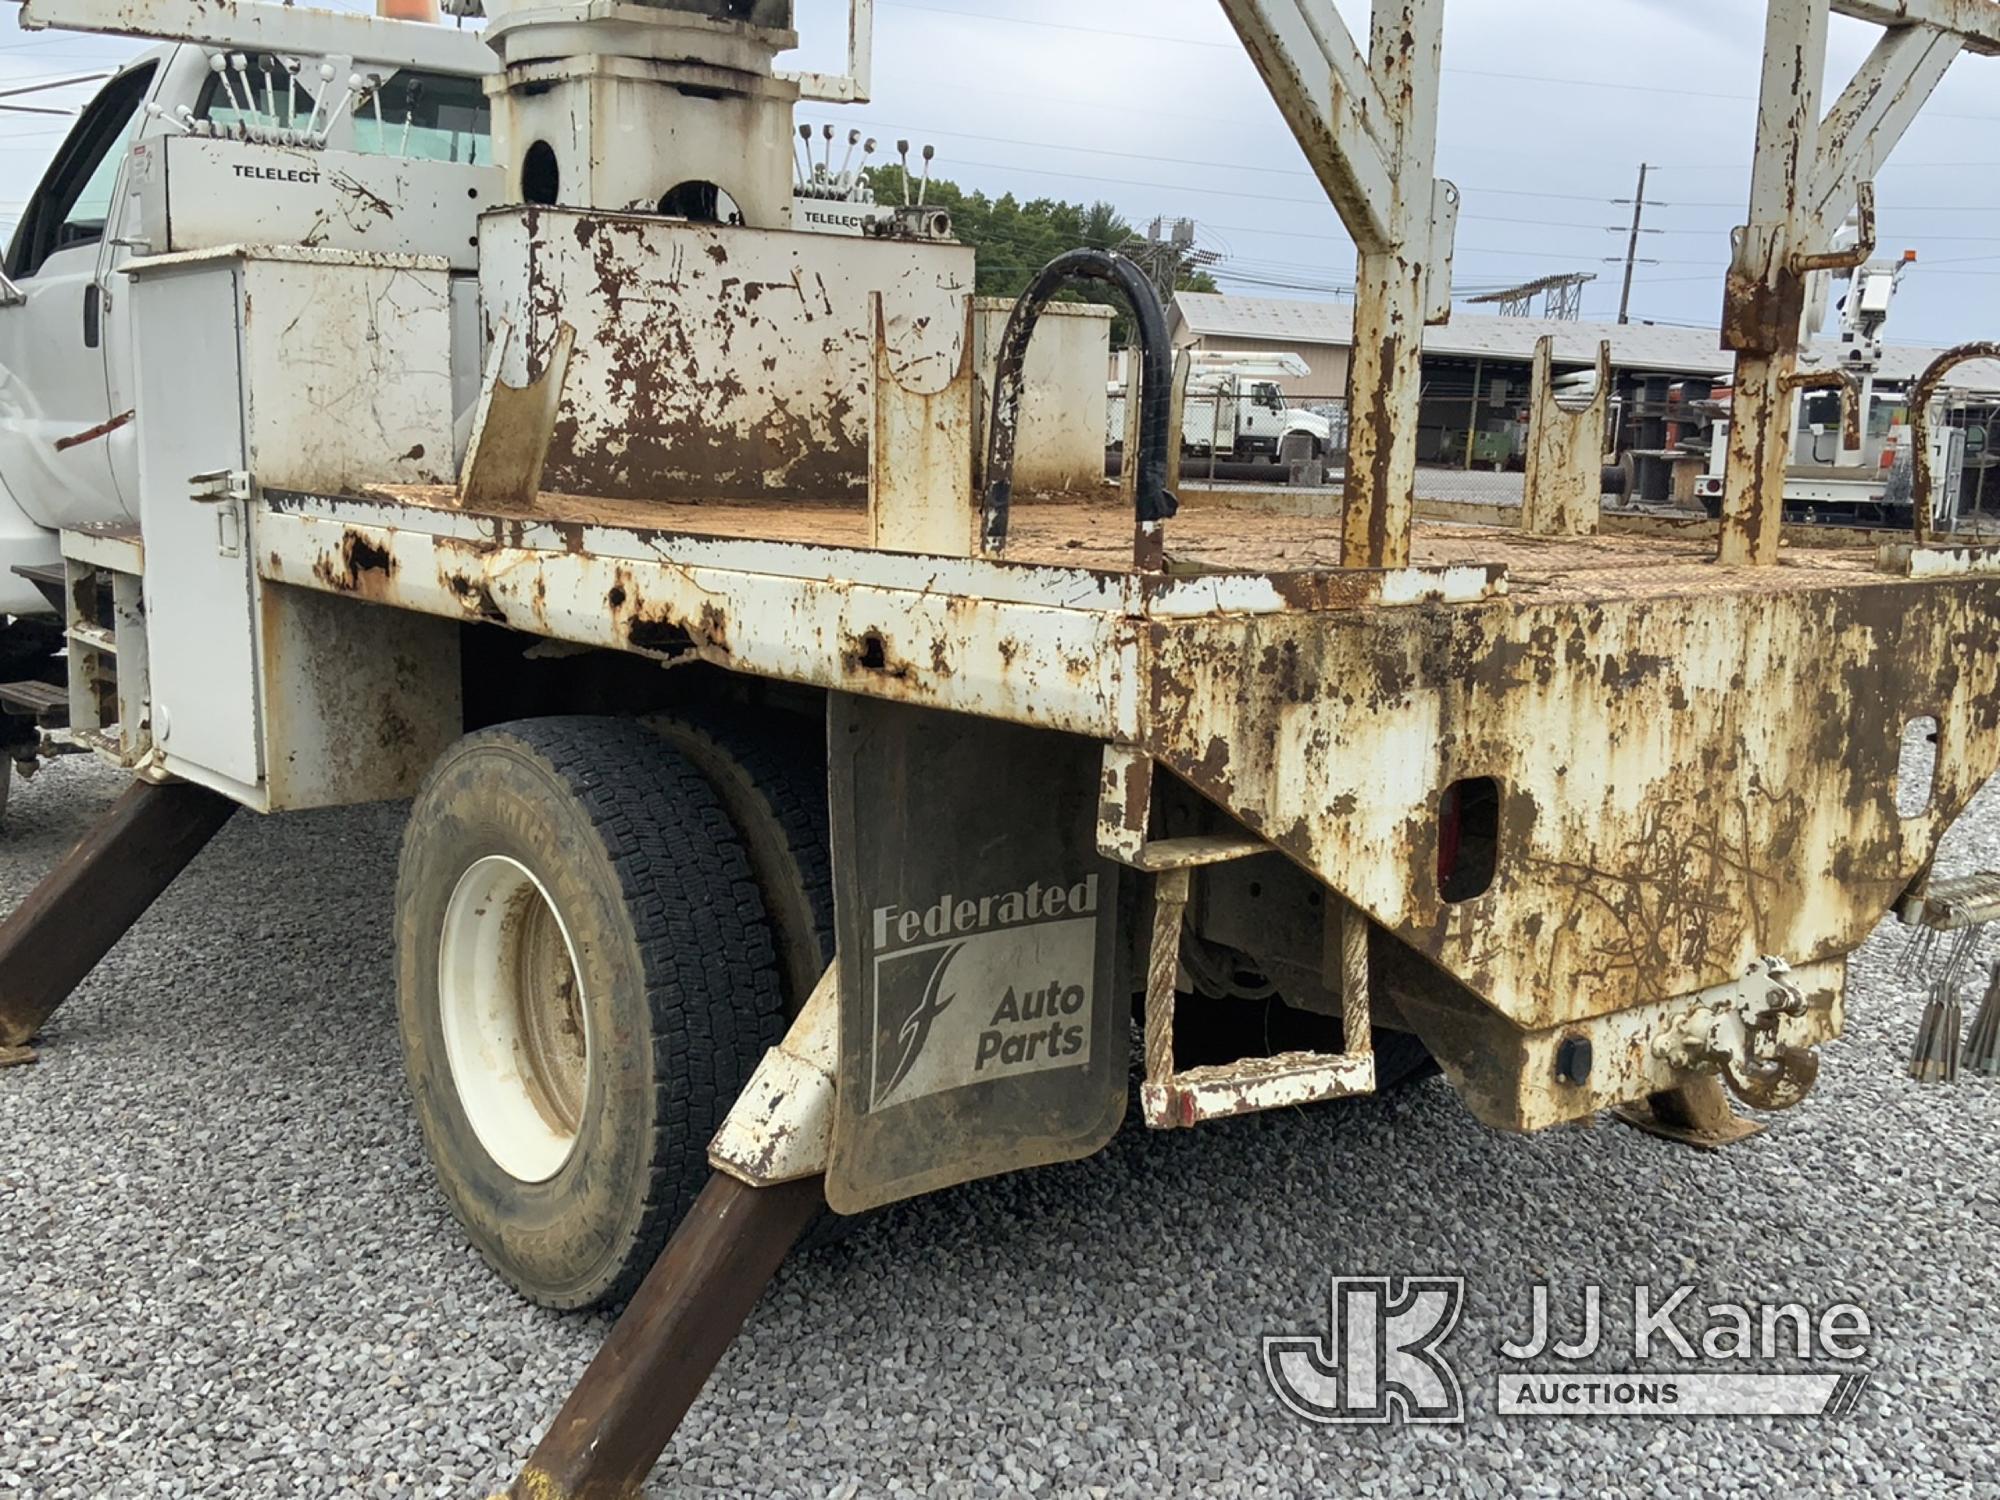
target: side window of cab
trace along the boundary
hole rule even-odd
[[[7,275],[14,280],[31,279],[51,255],[72,247],[97,243],[102,239],[124,147],[142,116],[141,108],[151,88],[157,64],[149,63],[114,78],[86,107],[50,165],[20,221],[6,260]]]

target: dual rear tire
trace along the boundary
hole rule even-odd
[[[503,1278],[540,1305],[573,1309],[628,1299],[709,1177],[706,1146],[768,1048],[777,1043],[833,956],[824,753],[810,730],[749,717],[712,714],[641,721],[602,717],[543,718],[469,734],[442,757],[414,802],[399,866],[396,931],[400,1028],[415,1110],[444,1196],[476,1247]],[[1422,1074],[1430,1060],[1413,1038],[1377,1032],[1378,1087]],[[1216,1013],[1230,1059],[1256,1050],[1242,1030],[1270,1024],[1237,1001]],[[1199,1048],[1202,1006],[1189,1005],[1183,1042]]]
[[[775,757],[752,776],[727,746],[738,735],[754,748],[758,735],[740,727],[576,717],[513,722],[466,736],[439,761],[414,803],[399,866],[396,934],[401,1035],[416,1112],[446,1199],[487,1261],[524,1294],[547,1307],[578,1308],[628,1298],[707,1179],[706,1144],[768,1047],[780,1040],[819,932],[798,933],[799,914],[831,900],[824,882],[823,766],[815,783],[809,756]]]

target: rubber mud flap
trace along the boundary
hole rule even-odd
[[[1117,871],[1095,848],[1100,746],[1082,737],[836,694],[830,701],[830,793],[841,1014],[834,1134],[826,1187],[831,1206],[845,1214],[989,1175],[1091,1155],[1113,1137],[1125,1111],[1130,1060],[1130,998],[1113,982]]]

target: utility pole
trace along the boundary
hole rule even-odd
[[[1633,213],[1624,272],[1623,285],[1617,322],[1622,325],[1629,323],[1629,307],[1644,207],[1648,165],[1642,162],[1639,170],[1638,183],[1633,203]]]
[[[1179,280],[1184,274],[1204,268],[1220,259],[1219,252],[1199,249],[1195,247],[1196,225],[1191,218],[1167,219],[1157,216],[1151,223],[1144,238],[1134,236],[1122,247],[1123,253],[1138,262],[1154,286],[1163,306],[1171,306]]]

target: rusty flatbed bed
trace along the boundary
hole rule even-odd
[[[266,493],[253,518],[257,565],[265,579],[576,643],[1057,729],[1095,739],[1166,767],[1321,880],[1339,880],[1379,925],[1461,975],[1497,1014],[1549,1041],[1562,1018],[1616,1013],[1734,980],[1766,952],[1807,963],[1852,949],[1985,776],[2000,687],[2000,581],[1989,556],[1947,549],[1787,547],[1769,567],[1717,564],[1713,535],[1544,537],[1502,527],[1419,524],[1408,568],[1335,568],[1335,521],[1193,505],[1167,524],[1164,572],[1132,570],[1130,517],[1117,503],[1018,506],[1004,561],[871,551],[861,509],[634,503],[544,495],[524,514],[467,512],[444,489],[342,497]],[[1439,796],[1467,776],[1502,786],[1499,838],[1516,854],[1488,894],[1463,906],[1442,901],[1434,883]],[[1905,725],[1927,715],[1938,724],[1936,792],[1923,815],[1899,817],[1894,791]],[[1784,704],[1752,687],[1785,683]]]
[[[1695,524],[1676,537],[1610,533],[1582,538],[1529,535],[1516,526],[1420,521],[1413,530],[1412,567],[1420,571],[1472,566],[1504,569],[1506,592],[1541,597],[1661,597],[1693,593],[1769,592],[1867,583],[1883,579],[1879,546],[1819,538],[1813,546],[1787,548],[1775,569],[1724,568],[1715,563],[1716,527]],[[396,487],[370,491],[371,499],[443,512],[498,528],[528,525],[602,527],[646,536],[775,542],[859,552],[869,550],[869,521],[862,506],[644,501],[543,493],[532,511],[521,513],[467,512],[448,487]],[[1285,514],[1211,500],[1185,508],[1166,528],[1170,572],[1181,577],[1204,573],[1283,575],[1339,569],[1340,517]],[[1120,574],[1132,572],[1129,513],[1117,499],[1036,501],[1015,506],[1006,552],[994,562]]]

